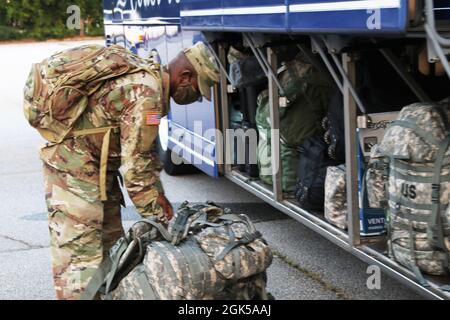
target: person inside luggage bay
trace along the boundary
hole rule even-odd
[[[50,71],[60,72],[65,62],[71,60],[92,62],[101,55],[106,56],[109,50],[115,50],[118,56],[123,55],[133,71],[106,80],[105,74],[98,75],[101,81],[89,94],[87,106],[75,121],[71,132],[58,143],[50,141],[39,152],[44,165],[45,188],[48,211],[54,285],[58,299],[79,299],[94,273],[111,247],[124,233],[121,221],[121,206],[124,202],[120,187],[119,166],[123,171],[123,180],[130,197],[142,217],[156,216],[166,224],[173,216],[172,206],[164,195],[164,190],[159,178],[161,166],[153,148],[161,117],[169,112],[169,95],[179,104],[190,104],[202,96],[211,100],[211,88],[219,79],[219,71],[213,56],[203,42],[198,43],[182,52],[166,66],[123,52],[117,47],[87,46],[69,50],[48,58],[45,62],[34,66],[38,71],[30,74],[25,87],[25,114],[29,122],[46,138],[49,131],[58,136],[58,128],[44,127],[41,120],[49,114],[58,119],[57,110],[39,113],[35,106],[39,103],[36,96],[43,84],[50,85],[52,80],[44,78]],[[106,132],[101,128],[109,128]]]

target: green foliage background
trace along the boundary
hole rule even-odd
[[[102,0],[0,0],[0,41],[5,40],[11,40],[27,38],[32,38],[40,40],[51,38],[60,38],[79,35],[87,35],[92,36],[103,35],[103,23]],[[81,10],[82,30],[71,30],[65,25],[70,15],[66,9],[71,5],[78,5]]]

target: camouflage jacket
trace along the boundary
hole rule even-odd
[[[108,160],[107,190],[111,188],[112,180],[116,178],[119,168],[121,168],[126,188],[139,213],[143,216],[149,216],[162,209],[156,204],[156,199],[163,190],[159,177],[161,166],[153,145],[158,133],[158,118],[168,114],[168,90],[161,89],[168,86],[162,85],[163,79],[159,79],[143,70],[106,81],[99,90],[89,97],[88,107],[74,125],[74,130],[79,130],[112,126],[116,128],[111,136]],[[99,200],[99,182],[100,160],[103,134],[95,134],[66,139],[60,144],[47,143],[41,150],[40,155],[44,163],[75,178],[78,182],[74,185],[68,186],[70,191],[88,201],[94,202]]]

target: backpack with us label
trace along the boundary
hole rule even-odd
[[[390,253],[398,262],[414,271],[420,282],[426,284],[421,272],[436,275],[444,275],[450,272],[449,262],[450,240],[450,214],[449,201],[450,179],[450,160],[449,101],[438,103],[416,103],[403,108],[398,117],[387,130],[381,143],[372,150],[367,177],[367,184],[370,206],[375,207],[385,205],[389,215],[389,245]]]

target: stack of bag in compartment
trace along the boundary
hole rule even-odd
[[[330,182],[328,190],[330,190],[328,199],[325,199],[326,183],[327,171],[331,168],[336,168],[345,162],[344,125],[342,107],[342,100],[340,92],[336,92],[331,98],[326,116],[322,121],[322,132],[306,139],[299,149],[301,155],[299,163],[299,176],[296,186],[295,195],[298,202],[302,208],[309,210],[320,211],[324,211],[324,203],[334,206],[336,210],[326,210],[330,207],[325,206],[325,213],[330,212],[331,216],[337,215],[339,221],[343,211],[346,211],[346,207],[340,202],[332,199],[341,197],[342,184],[334,182],[340,181],[343,176],[345,182],[345,170],[338,170],[334,173],[341,175],[338,180],[327,178]]]
[[[313,67],[313,66],[302,54],[298,54],[294,59],[283,64],[279,71],[279,79],[288,100],[288,105],[280,108],[280,129],[279,134],[281,143],[280,147],[282,182],[282,188],[284,192],[291,192],[295,191],[299,168],[298,165],[300,156],[299,147],[310,137],[320,133],[321,122],[328,104],[331,88],[327,78]],[[256,115],[256,122],[259,134],[258,155],[259,177],[265,183],[272,185],[271,134],[270,127],[270,107],[268,90],[264,90],[258,97],[258,107]]]
[[[331,99],[327,115],[323,122],[323,126],[326,131],[324,137],[327,147],[326,153],[331,161],[321,165],[317,162],[316,167],[319,172],[326,171],[325,186],[325,193],[315,192],[317,200],[321,194],[325,204],[324,208],[325,218],[331,223],[342,229],[347,229],[346,181],[345,154],[343,107],[342,96],[338,90]],[[394,69],[388,64],[380,52],[370,50],[361,52],[361,57],[358,62],[357,91],[369,114],[398,111],[403,107],[417,101],[417,97],[404,82]],[[418,66],[411,66],[414,71],[412,75],[430,96],[432,100],[436,101],[440,100],[447,95],[448,80],[442,77],[442,72],[436,76],[424,70],[423,65],[428,65],[428,59],[421,53],[418,57]],[[366,159],[361,159],[362,170],[366,170],[367,164]],[[316,175],[316,185],[320,185],[322,175]],[[361,203],[365,205],[365,195],[361,194]],[[318,159],[328,159],[323,156]],[[438,63],[436,67],[440,71]],[[364,194],[364,188],[360,191]]]
[[[325,182],[324,203],[324,214],[327,221],[341,229],[347,229],[347,203],[344,125],[344,115],[343,98],[340,91],[336,91],[331,100],[327,115],[323,122],[325,132],[324,139],[327,145],[326,153],[332,164],[327,164]],[[405,85],[394,69],[386,63],[385,59],[379,52],[370,50],[361,52],[361,58],[358,63],[357,86],[357,91],[369,113],[379,113],[399,110],[399,107],[413,102],[416,98],[409,88]],[[359,159],[362,170],[365,166],[365,159]],[[364,199],[365,195],[361,194],[361,203],[365,203]],[[365,193],[364,189],[359,191]]]
[[[450,209],[449,205],[450,177],[450,152],[449,101],[438,103],[416,103],[403,108],[398,118],[388,129],[381,143],[372,149],[367,178],[367,186],[370,206],[375,207],[384,206],[388,212],[389,248],[390,254],[401,264],[410,268],[425,285],[421,271],[434,275],[449,274],[450,228]]]
[[[229,75],[234,87],[238,90],[232,94],[236,96],[231,101],[230,128],[235,130],[234,152],[235,156],[234,163],[239,171],[246,173],[251,177],[259,177],[258,167],[256,162],[257,152],[256,142],[257,138],[256,121],[257,97],[262,90],[267,87],[267,78],[255,57],[246,53],[244,49],[238,50],[231,46],[228,53],[227,57],[229,64]],[[240,130],[239,134],[236,130]]]

